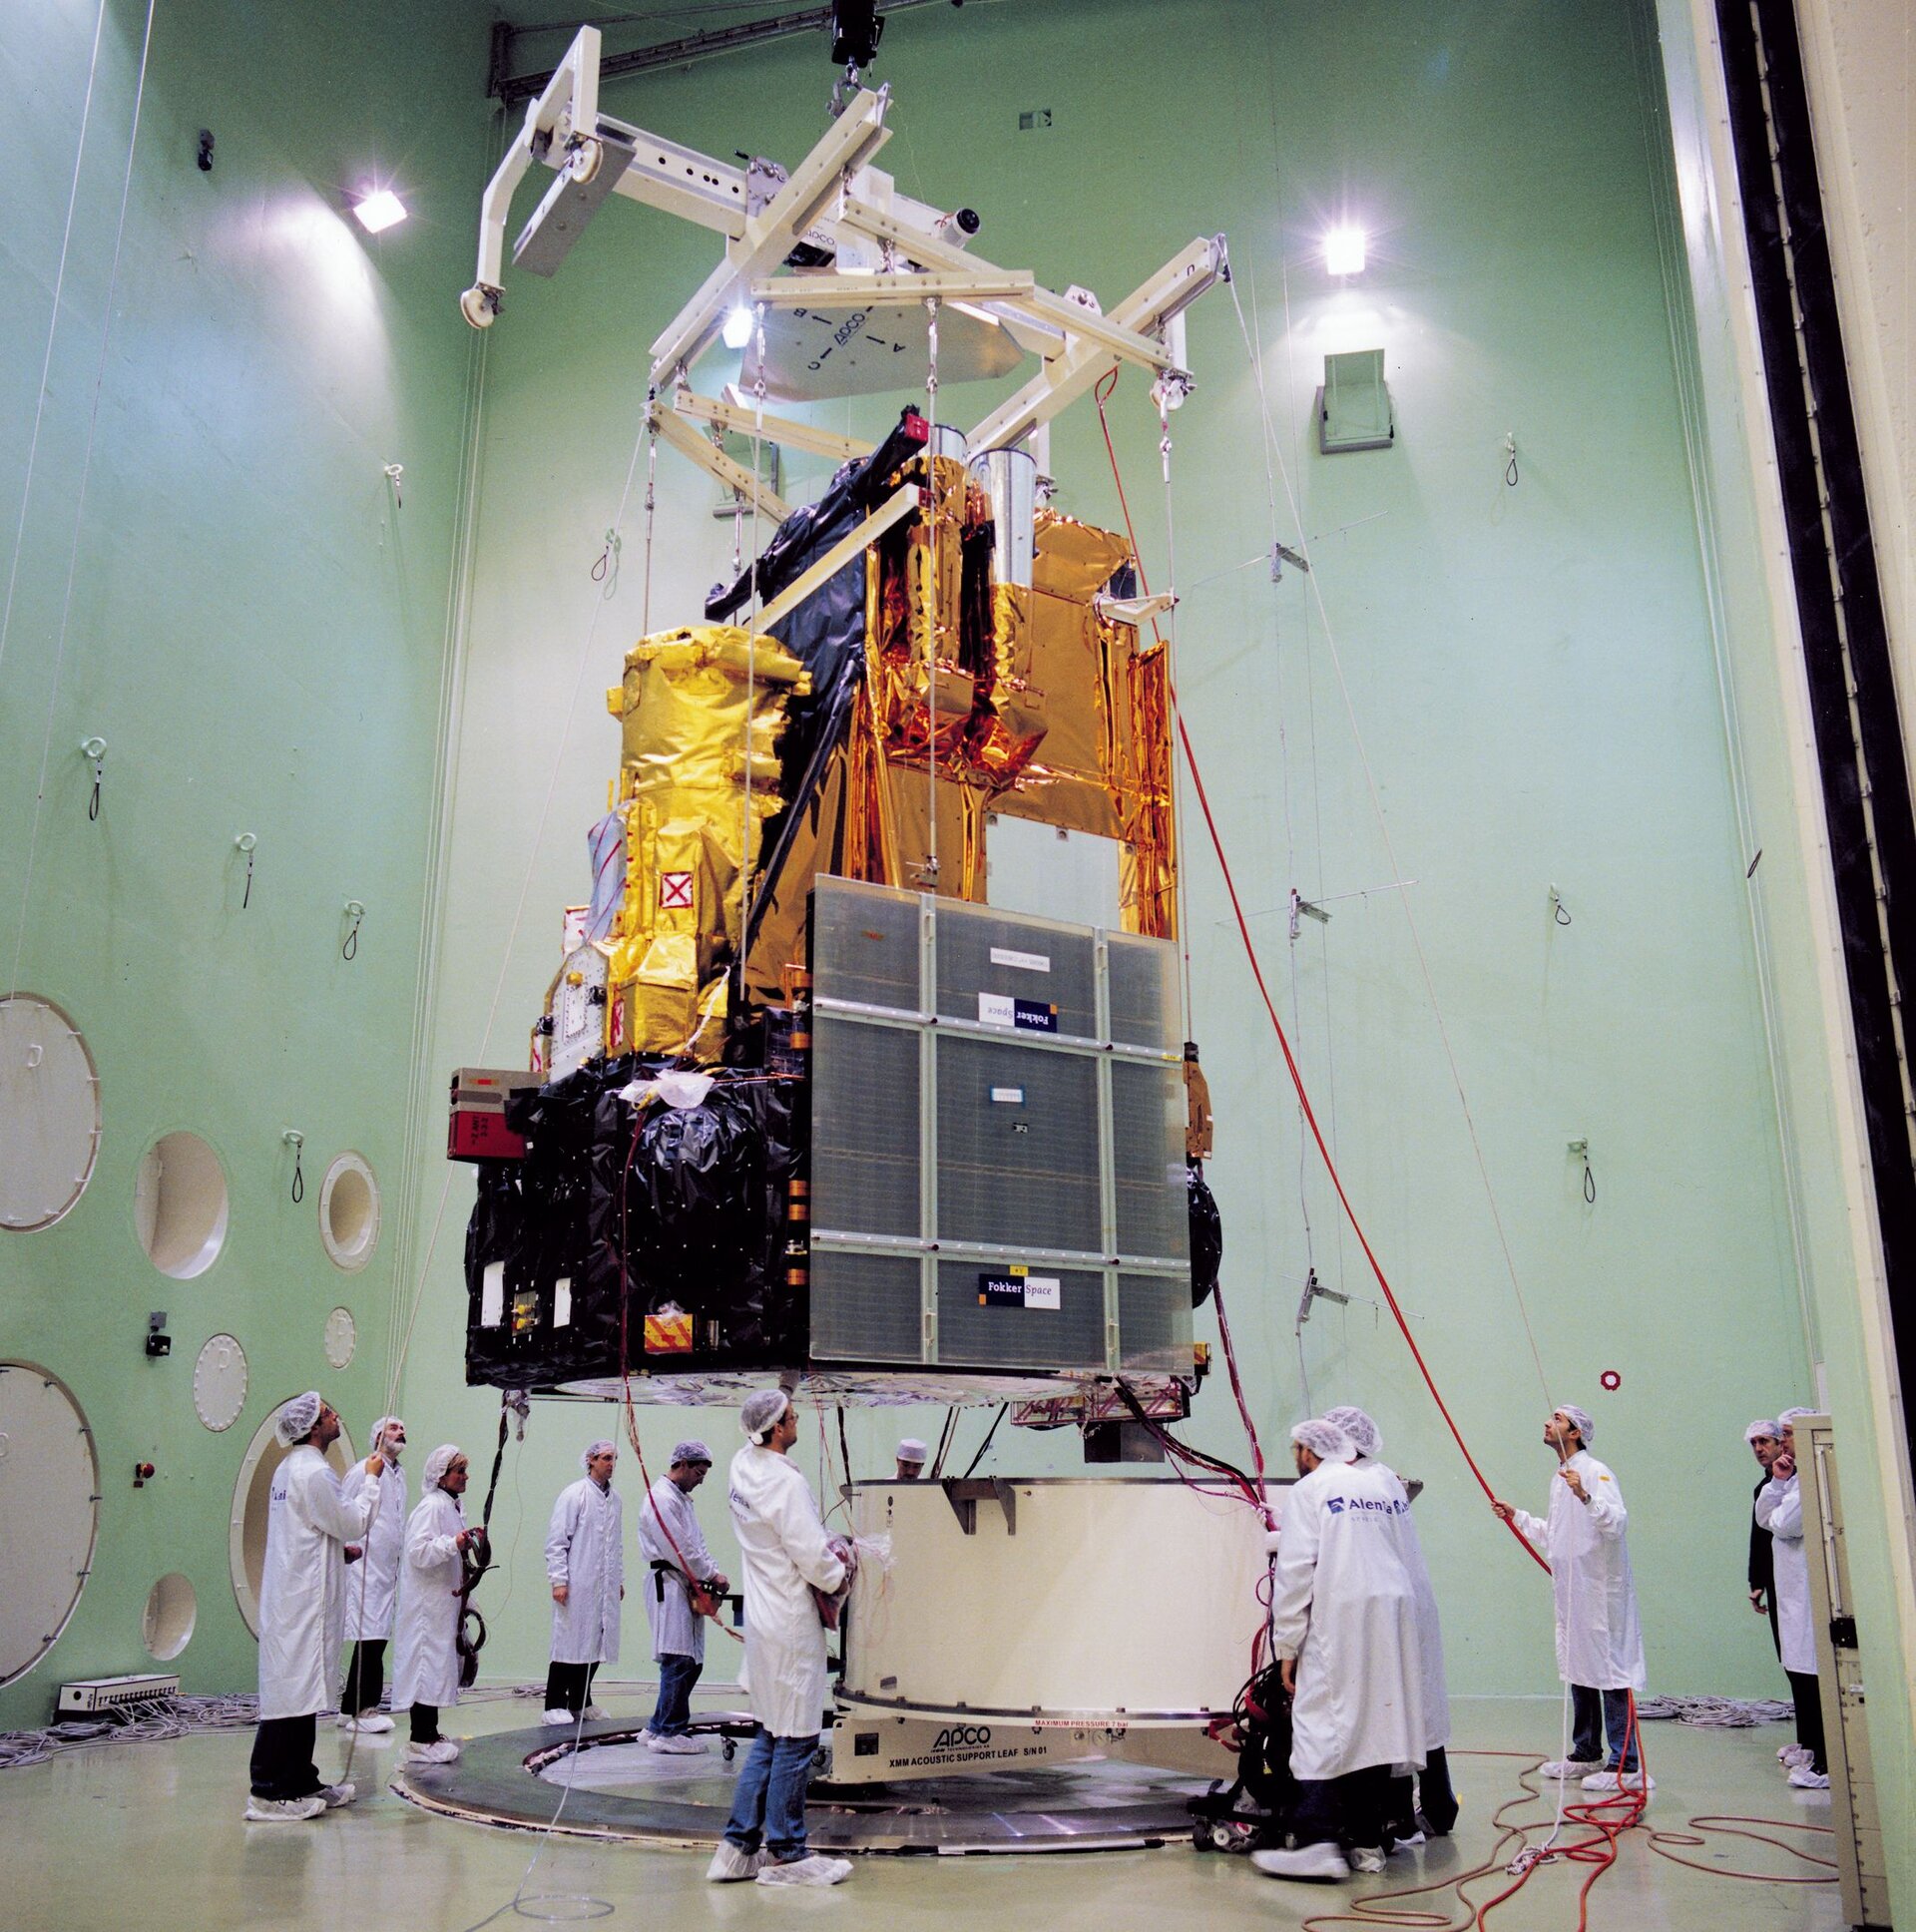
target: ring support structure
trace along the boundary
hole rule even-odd
[[[573,1730],[520,1729],[472,1739],[453,1765],[407,1764],[391,1782],[395,1793],[427,1811],[473,1823],[612,1841],[703,1849],[717,1843],[729,1812],[736,1764],[715,1749],[702,1756],[652,1754],[637,1725],[586,1723],[576,1745]],[[975,1776],[836,1788],[814,1783],[806,1809],[812,1848],[832,1853],[953,1854],[1151,1848],[1190,1839],[1190,1801],[1205,1783],[1138,1765],[1102,1759]],[[738,1751],[753,1726],[744,1712],[695,1718],[694,1732]],[[575,1779],[569,1791],[563,1769],[572,1760]]]

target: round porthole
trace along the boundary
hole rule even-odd
[[[250,1441],[235,1484],[230,1521],[230,1570],[237,1603],[249,1630],[257,1637],[259,1626],[259,1587],[263,1572],[267,1523],[272,1479],[288,1451],[278,1443],[273,1422],[279,1407],[294,1391],[279,1398]],[[343,1475],[356,1459],[344,1430],[325,1455],[334,1471]]]
[[[143,1614],[142,1630],[143,1642],[150,1656],[161,1663],[179,1657],[191,1640],[197,1619],[197,1595],[189,1579],[180,1573],[170,1573],[157,1581],[150,1591]]]
[[[91,1564],[98,1522],[98,1466],[89,1425],[72,1394],[60,1381],[30,1363],[0,1362],[0,1549],[12,1553],[0,1571],[0,1686],[23,1676],[48,1652],[74,1611]],[[31,1550],[32,1561],[16,1560],[18,1553]]]
[[[90,1053],[78,1029],[58,1006],[27,993],[0,997],[0,1230],[32,1231],[53,1225],[75,1207],[92,1175],[101,1133],[100,1088]]]
[[[342,1270],[356,1272],[368,1263],[376,1243],[380,1225],[380,1200],[376,1181],[368,1164],[355,1152],[340,1154],[327,1169],[319,1194],[318,1214],[322,1243],[330,1259]]]
[[[324,1349],[329,1365],[335,1369],[342,1369],[349,1365],[356,1351],[356,1323],[349,1309],[339,1305],[329,1312],[324,1328]]]
[[[163,1136],[146,1151],[136,1178],[135,1220],[141,1243],[156,1267],[173,1278],[186,1279],[205,1273],[220,1253],[228,1227],[229,1200],[226,1176],[212,1147],[198,1135],[182,1129]]]
[[[249,1369],[243,1349],[236,1337],[224,1333],[211,1336],[199,1352],[194,1373],[194,1401],[199,1418],[210,1431],[222,1432],[230,1428],[243,1410]]]

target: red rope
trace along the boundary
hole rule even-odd
[[[1171,698],[1178,730],[1209,839],[1216,857],[1250,969],[1275,1034],[1301,1110],[1346,1216],[1420,1374],[1475,1480],[1489,1501],[1497,1501],[1440,1392],[1350,1201],[1316,1117],[1289,1042],[1265,982],[1173,684]],[[1150,594],[1104,406],[1118,375],[1115,371],[1093,390],[1133,555],[1137,558],[1141,587]],[[1505,1525],[1531,1558],[1548,1573],[1550,1565],[1512,1520]],[[1236,1366],[1220,1307],[1220,1330],[1233,1388],[1239,1387]]]

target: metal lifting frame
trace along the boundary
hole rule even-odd
[[[1028,270],[1007,270],[976,257],[947,235],[940,211],[897,192],[891,178],[869,164],[886,139],[887,91],[862,90],[776,192],[755,211],[748,173],[598,113],[601,35],[583,26],[527,116],[484,194],[476,284],[462,297],[462,309],[474,326],[488,326],[499,306],[507,217],[513,194],[534,160],[563,173],[548,203],[570,182],[587,183],[605,159],[607,141],[634,150],[614,192],[715,230],[725,238],[725,255],[652,347],[651,387],[659,394],[678,391],[736,303],[781,307],[851,302],[961,302],[997,321],[1044,365],[1028,384],[973,429],[967,440],[973,453],[1018,443],[1126,361],[1166,386],[1174,406],[1191,387],[1177,317],[1229,270],[1223,237],[1198,238],[1107,314],[1087,289],[1058,292],[1039,286]],[[739,408],[743,421],[718,415],[723,405],[695,397],[684,413],[802,449],[818,432]],[[776,272],[801,240],[832,251],[851,271],[781,276]],[[681,424],[659,411],[660,434],[729,483],[703,438],[680,439]],[[859,272],[873,258],[882,270]]]

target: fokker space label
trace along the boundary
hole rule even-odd
[[[984,1272],[979,1275],[978,1305],[990,1307],[1010,1307],[1059,1311],[1062,1305],[1060,1277],[1032,1276],[1024,1266],[1015,1266],[1002,1272]]]
[[[979,993],[978,1000],[980,1024],[1019,1030],[1056,1034],[1058,1030],[1058,1011],[1056,1005],[1005,995]]]

